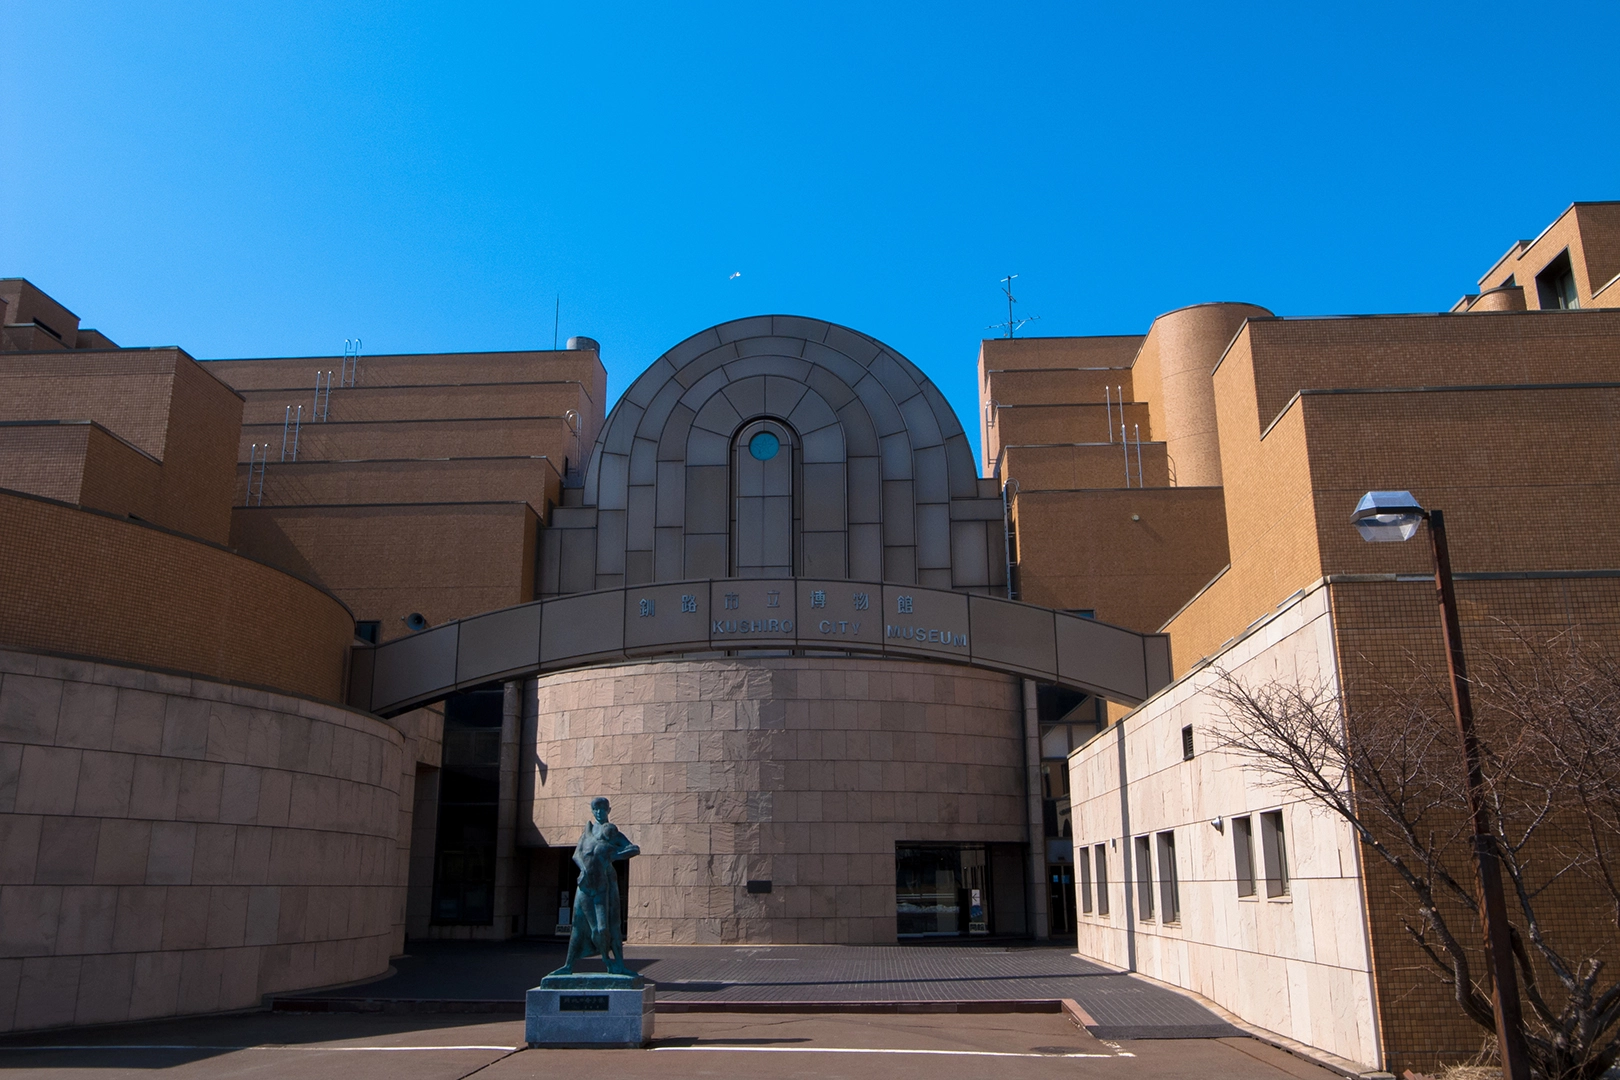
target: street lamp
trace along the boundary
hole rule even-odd
[[[1372,542],[1401,542],[1411,538],[1426,519],[1432,547],[1436,589],[1449,668],[1455,717],[1462,747],[1478,877],[1481,916],[1488,965],[1492,976],[1494,1015],[1505,1080],[1530,1080],[1531,1074],[1523,1033],[1519,995],[1512,957],[1510,925],[1507,918],[1501,873],[1487,816],[1479,752],[1442,510],[1425,510],[1408,491],[1370,491],[1360,500],[1351,518],[1364,540]]]

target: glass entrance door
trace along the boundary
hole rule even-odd
[[[904,938],[983,935],[991,933],[992,919],[989,863],[984,845],[901,845],[896,847],[896,900],[897,936]]]

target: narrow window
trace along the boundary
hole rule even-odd
[[[1281,810],[1262,813],[1261,818],[1261,842],[1266,884],[1266,896],[1279,897],[1287,894],[1289,890],[1288,871],[1286,856],[1284,830]]]
[[[1179,884],[1176,866],[1176,857],[1174,833],[1168,831],[1157,834],[1160,887],[1160,903],[1163,923],[1179,923]]]
[[[1078,851],[1078,859],[1080,879],[1080,896],[1081,912],[1088,915],[1093,911],[1092,888],[1092,869],[1090,848],[1080,847]]]
[[[1181,743],[1183,760],[1191,760],[1194,756],[1194,752],[1193,729],[1191,725],[1181,728]]]
[[[1096,899],[1098,916],[1107,916],[1109,912],[1108,876],[1105,844],[1097,844],[1094,849],[1095,857],[1095,869],[1097,893]]]
[[[1136,861],[1138,902],[1140,918],[1150,921],[1154,916],[1154,907],[1151,842],[1149,836],[1138,836],[1134,842],[1134,856]]]
[[[1232,819],[1237,889],[1239,897],[1253,897],[1256,891],[1253,850],[1252,819],[1247,816]]]

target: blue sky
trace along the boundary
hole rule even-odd
[[[667,347],[716,321],[769,311],[811,315],[861,328],[909,356],[940,384],[974,437],[976,343],[1006,313],[996,279],[1014,272],[1030,334],[1142,333],[1157,313],[1202,300],[1249,300],[1286,315],[1447,309],[1517,238],[1533,236],[1572,201],[1620,198],[1620,139],[1614,109],[1620,4],[1142,4],[692,5],[130,2],[91,4],[6,0],[3,11],[0,276],[26,276],[122,344],[180,344],[198,358],[336,353],[355,335],[370,353],[550,347],[558,293],[562,332],[600,339],[614,396]]]

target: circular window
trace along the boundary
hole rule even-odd
[[[767,461],[775,457],[780,447],[780,442],[777,436],[767,431],[761,431],[753,436],[748,444],[750,455],[760,461]]]

